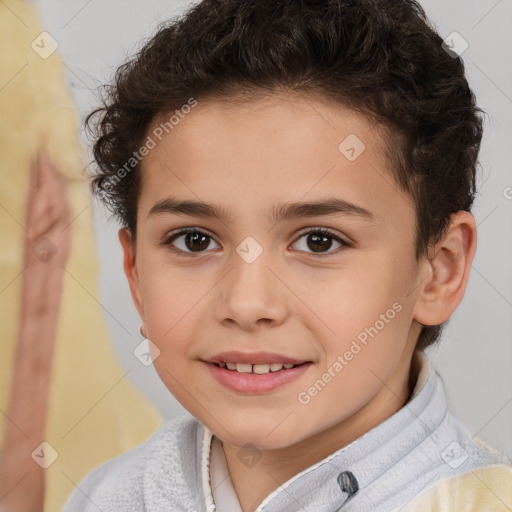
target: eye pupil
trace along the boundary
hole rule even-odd
[[[328,236],[321,234],[317,233],[313,233],[308,236],[308,247],[315,252],[322,252],[329,249],[332,245],[332,238]],[[325,244],[326,241],[328,241],[327,246],[323,245],[319,251],[317,245],[315,248],[315,244]],[[309,243],[309,239],[313,241],[313,245]]]
[[[193,233],[187,233],[185,237],[185,243],[188,249],[193,250],[194,248],[200,251],[205,249],[209,246],[208,240],[209,236],[201,233],[195,232]],[[199,242],[199,244],[195,243]]]

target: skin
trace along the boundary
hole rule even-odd
[[[138,205],[136,238],[125,228],[118,233],[124,252],[124,266],[134,302],[143,321],[143,332],[161,351],[153,363],[161,379],[182,405],[221,439],[233,484],[244,512],[253,511],[267,495],[297,473],[353,441],[400,409],[411,395],[417,373],[410,363],[421,326],[446,322],[462,299],[476,246],[475,218],[465,211],[453,215],[446,236],[418,261],[414,255],[415,210],[412,203],[391,176],[380,130],[366,118],[319,97],[276,93],[250,102],[201,101],[142,161],[142,189]],[[230,390],[215,380],[203,361],[225,350],[271,351],[314,363],[297,379],[271,392],[249,395]],[[373,212],[373,221],[355,215],[339,214],[270,222],[265,216],[278,203],[321,200],[335,196]],[[307,405],[296,398],[324,374],[364,328],[372,326],[397,301],[403,308]],[[225,220],[167,213],[147,216],[152,206],[169,195],[185,200],[202,200],[225,208],[232,216]],[[178,255],[162,242],[184,227],[193,227],[210,236],[200,249],[180,235],[172,244],[190,255]],[[337,148],[349,134],[356,134],[367,148],[355,161],[349,161]],[[333,238],[319,247],[305,234],[313,228],[329,228],[353,246],[342,246]],[[249,235],[264,249],[252,264],[241,258],[235,248]],[[236,454],[249,442],[259,461],[248,468]]]
[[[44,440],[53,357],[66,263],[69,256],[71,240],[71,211],[67,198],[64,180],[44,151],[40,151],[31,173],[27,207],[23,283],[18,336],[9,398],[5,416],[2,450],[0,454],[0,512],[38,512],[43,510],[45,491],[45,470],[35,462],[31,455],[35,448]],[[52,248],[52,257],[37,257],[41,248]],[[43,238],[48,238],[53,245],[40,245]]]

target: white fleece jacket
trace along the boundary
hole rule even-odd
[[[428,512],[491,512],[512,510],[512,465],[508,459],[473,439],[471,434],[450,412],[440,376],[430,365],[425,355],[418,351],[420,371],[412,397],[399,411],[358,439],[291,478],[263,500],[255,512],[336,512],[396,512],[401,511]],[[221,488],[209,482],[222,482],[221,452],[216,451],[212,461],[218,460],[210,477],[211,431],[192,416],[186,414],[164,422],[158,430],[142,444],[98,466],[81,481],[64,506],[63,512],[238,512],[234,492],[228,478]]]

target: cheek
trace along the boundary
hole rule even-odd
[[[310,306],[317,319],[324,327],[324,333],[328,332],[336,339],[346,339],[356,335],[364,328],[375,323],[380,314],[391,308],[394,302],[400,299],[400,285],[394,277],[394,271],[391,266],[383,263],[384,258],[374,258],[375,261],[358,261],[354,258],[354,264],[332,271],[324,282],[310,281],[304,285],[298,294],[306,305]]]
[[[145,280],[143,292],[145,303],[145,320],[151,341],[158,347],[159,353],[153,364],[160,378],[177,400],[188,408],[189,393],[196,393],[195,387],[196,383],[190,379],[192,365],[199,363],[189,359],[194,342],[198,338],[194,332],[197,326],[201,326],[198,303],[200,298],[190,291],[193,286],[178,279],[176,275],[170,275],[169,269],[161,269],[154,267]]]
[[[144,308],[145,319],[148,329],[155,338],[164,339],[168,333],[172,333],[180,323],[192,316],[204,292],[205,285],[202,279],[192,272],[187,273],[172,265],[153,256],[142,254],[139,260],[139,267],[140,285]]]
[[[346,355],[350,362],[348,366],[359,369],[360,374],[349,372],[356,383],[365,379],[361,371],[371,367],[377,368],[391,364],[396,358],[396,354],[404,348],[410,326],[408,297],[402,292],[406,288],[407,269],[398,268],[394,260],[383,254],[378,257],[356,266],[352,266],[333,274],[334,279],[324,285],[325,294],[317,290],[309,296],[306,302],[314,305],[314,312],[320,320],[314,328],[318,338],[323,340],[327,368],[335,362],[338,355]]]

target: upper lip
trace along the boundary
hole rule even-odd
[[[220,353],[204,361],[215,363],[223,362],[227,362],[247,364],[268,364],[272,363],[295,364],[300,364],[308,361],[285,356],[277,353],[264,351],[251,353],[236,351],[229,351]]]

